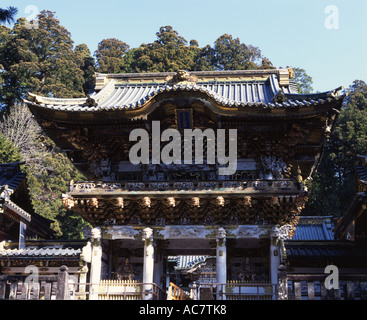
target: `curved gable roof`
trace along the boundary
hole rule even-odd
[[[51,98],[43,97],[30,93],[25,101],[30,106],[53,110],[69,112],[90,112],[124,110],[122,111],[138,110],[142,108],[159,95],[163,93],[186,92],[201,93],[217,105],[228,108],[254,108],[259,107],[280,108],[314,106],[335,100],[343,100],[337,93],[341,88],[323,93],[303,95],[297,93],[294,81],[285,75],[284,70],[275,70],[230,71],[216,72],[191,72],[196,81],[172,81],[168,79],[174,77],[174,73],[98,75],[96,88],[100,90],[85,98],[71,99]]]

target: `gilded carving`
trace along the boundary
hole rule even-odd
[[[289,196],[275,197],[275,196],[262,199],[255,199],[249,196],[236,198],[226,198],[223,204],[224,197],[215,198],[195,197],[191,198],[171,197],[159,199],[145,196],[147,197],[132,199],[128,199],[117,197],[121,199],[99,199],[93,198],[86,201],[82,199],[77,201],[71,198],[69,200],[73,201],[74,205],[71,209],[93,224],[105,224],[109,221],[110,224],[131,224],[138,225],[142,224],[155,225],[179,225],[202,224],[206,225],[229,224],[274,224],[278,223],[296,225],[299,215],[307,200],[306,196],[292,198]]]

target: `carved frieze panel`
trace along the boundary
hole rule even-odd
[[[258,225],[277,224],[287,224],[296,225],[301,211],[308,197],[286,196],[274,196],[263,198],[253,198],[249,196],[234,198],[222,196],[215,198],[193,197],[177,197],[157,198],[145,196],[141,198],[127,199],[120,197],[113,199],[101,199],[95,198],[74,199],[70,197],[64,198],[64,202],[68,209],[75,211],[91,223],[98,225],[171,225],[224,225],[254,224]]]
[[[135,230],[132,226],[112,226],[105,228],[103,231],[103,236],[105,239],[109,239],[109,238],[113,240],[118,239],[136,239],[140,234],[139,230]]]
[[[269,231],[267,228],[261,227],[257,225],[241,225],[231,233],[237,238],[243,238],[247,239],[248,238],[252,238],[259,239],[268,235],[269,235]]]
[[[177,226],[168,226],[163,229],[158,231],[157,234],[165,239],[178,239],[201,238],[205,239],[212,232],[209,230],[201,225],[179,226],[175,225]]]

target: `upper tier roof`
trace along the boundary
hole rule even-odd
[[[136,110],[143,107],[161,93],[180,92],[199,92],[205,95],[214,103],[220,106],[240,108],[245,107],[261,107],[280,108],[310,106],[341,99],[337,92],[342,88],[322,93],[314,94],[298,94],[295,83],[292,77],[292,69],[265,70],[218,71],[214,72],[190,72],[183,76],[178,73],[151,73],[129,74],[97,74],[95,92],[86,98],[71,99],[53,98],[44,97],[30,93],[25,101],[28,105],[53,110],[72,112],[88,112],[122,110]]]

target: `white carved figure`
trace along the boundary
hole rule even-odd
[[[153,229],[149,228],[145,228],[143,229],[142,238],[144,240],[152,240],[153,238]]]
[[[94,198],[90,199],[90,206],[95,207],[99,208],[98,207],[98,199],[97,198]]]
[[[118,206],[122,208],[124,208],[124,199],[122,197],[118,197],[116,200],[117,207]]]
[[[249,196],[245,196],[244,199],[244,204],[247,208],[247,206],[250,207],[251,207],[251,197]]]
[[[278,227],[274,226],[271,231],[270,234],[272,238],[280,240],[286,240],[290,238],[291,230],[292,232],[293,228],[291,225],[287,224],[280,227]]]
[[[143,200],[143,204],[148,207],[152,206],[151,205],[151,199],[148,197],[144,197]]]
[[[261,163],[263,171],[263,177],[261,178],[268,180],[279,179],[283,179],[284,175],[288,173],[288,169],[286,164],[283,160],[278,158],[274,156],[266,156],[261,158]]]
[[[64,197],[63,195],[62,201],[64,205],[67,209],[72,209],[70,208],[74,207],[75,203],[74,200],[71,199],[67,196]]]
[[[97,227],[98,228],[93,228],[91,231],[92,240],[93,239],[100,239],[101,237],[101,229]]]
[[[225,202],[224,197],[220,196],[218,196],[217,199],[217,204],[221,206],[224,206]]]
[[[226,236],[226,231],[225,229],[221,227],[221,229],[220,227],[217,231],[217,235],[216,233],[218,239],[224,239]]]
[[[193,197],[192,199],[194,207],[195,206],[200,207],[200,198],[198,197]]]
[[[175,207],[176,203],[175,202],[175,198],[173,197],[169,197],[167,198],[169,206]]]

